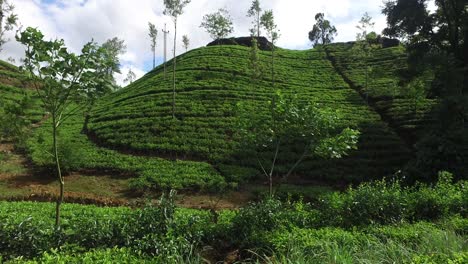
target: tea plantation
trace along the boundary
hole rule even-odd
[[[40,103],[33,86],[26,75],[20,71],[17,67],[4,61],[0,61],[0,93],[1,97],[0,106],[0,114],[4,113],[5,108],[11,105],[19,104],[22,101],[26,100],[27,109],[25,109],[25,117],[30,122],[36,122],[40,120],[44,114],[40,107]]]
[[[120,150],[131,150],[138,154],[184,160],[202,160],[210,163],[225,177],[239,176],[239,167],[257,168],[256,160],[245,150],[239,148],[239,139],[235,137],[236,125],[236,106],[238,102],[246,102],[262,108],[278,88],[285,93],[295,93],[303,100],[309,100],[337,111],[342,115],[341,126],[360,129],[361,135],[357,151],[353,151],[350,156],[339,160],[328,161],[317,159],[310,159],[304,162],[296,174],[308,180],[319,180],[355,182],[391,174],[400,168],[408,159],[409,151],[403,142],[381,118],[378,113],[368,106],[358,93],[349,86],[335,69],[323,49],[316,49],[301,51],[278,49],[275,56],[275,88],[271,84],[270,52],[260,51],[260,59],[263,72],[261,80],[256,83],[252,82],[249,64],[249,48],[238,46],[211,46],[192,50],[178,57],[176,108],[174,120],[171,113],[172,101],[171,71],[165,79],[162,66],[158,67],[127,87],[100,100],[92,113],[89,125],[90,136],[100,147],[108,147]],[[288,165],[295,161],[301,146],[292,146],[286,151],[282,152],[278,159],[280,171],[288,170]],[[248,174],[242,177],[256,176]],[[170,61],[167,69],[171,69]]]
[[[339,43],[328,45],[323,47],[336,69],[350,85],[362,94],[364,98],[368,98],[370,103],[395,130],[411,144],[414,144],[418,135],[434,121],[434,117],[432,112],[437,104],[437,100],[424,98],[415,104],[406,94],[408,88],[404,86],[403,81],[401,77],[408,68],[407,61],[407,55],[404,46],[391,47],[382,49],[380,48],[372,50],[367,61],[369,67],[368,74],[367,90],[366,87],[366,59],[358,58],[354,55],[356,51],[353,43]],[[423,79],[425,83],[430,83],[433,78],[432,73],[426,73],[419,77]]]

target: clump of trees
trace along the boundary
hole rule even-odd
[[[383,30],[384,35],[401,39],[406,45],[409,55],[408,63],[413,76],[429,71],[434,72],[435,78],[427,92],[434,96],[440,97],[442,103],[439,108],[437,122],[432,130],[423,137],[415,145],[417,152],[413,172],[424,177],[440,170],[446,170],[454,172],[458,177],[466,177],[468,173],[466,156],[463,147],[468,141],[468,131],[467,126],[468,118],[468,13],[465,0],[435,0],[436,12],[432,12],[427,8],[428,0],[391,0],[386,2],[382,11],[387,17],[387,27]],[[409,89],[414,89],[422,86],[416,83]],[[415,97],[420,97],[417,92]]]
[[[217,12],[205,15],[202,20],[200,27],[203,27],[210,35],[213,40],[222,39],[220,38],[225,38],[230,34],[232,34],[234,30],[233,26],[232,19],[229,14],[229,12],[225,9],[219,9]]]
[[[322,45],[330,44],[333,40],[337,33],[336,27],[332,25],[330,21],[325,19],[324,13],[317,13],[315,16],[316,23],[314,24],[313,28],[309,33],[309,39],[313,44],[315,46],[318,44],[324,44]]]

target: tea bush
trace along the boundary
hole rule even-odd
[[[105,259],[112,258],[111,251],[125,258],[173,263],[189,261],[200,263],[201,248],[210,248],[216,252],[224,252],[234,249],[241,249],[241,258],[264,258],[264,262],[269,263],[275,259],[282,259],[289,263],[302,263],[323,263],[334,259],[347,262],[374,262],[405,263],[428,259],[465,260],[467,247],[466,181],[452,183],[450,174],[444,172],[439,175],[440,181],[433,185],[420,184],[414,187],[403,187],[398,181],[366,183],[341,193],[325,194],[309,203],[269,199],[254,203],[238,210],[217,212],[183,209],[174,207],[172,195],[162,197],[157,206],[150,205],[140,209],[120,208],[102,208],[69,204],[64,204],[62,212],[62,225],[60,229],[54,229],[54,204],[24,202],[18,203],[0,202],[0,254],[5,261],[20,258],[47,261],[73,260],[80,257],[93,259],[97,255]],[[432,212],[421,211],[422,204],[432,200]]]

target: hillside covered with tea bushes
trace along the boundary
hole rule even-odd
[[[0,60],[0,94],[1,98],[0,105],[0,114],[4,113],[6,108],[18,105],[22,105],[25,111],[25,115],[24,118],[29,122],[37,122],[42,118],[43,112],[40,108],[40,103],[33,86],[28,77],[25,73],[21,72],[19,68],[7,62]]]
[[[323,48],[300,51],[277,49],[275,56],[275,86],[272,88],[270,59],[271,53],[267,51],[260,51],[262,78],[258,83],[252,82],[249,64],[250,48],[239,46],[210,46],[196,49],[179,56],[177,60],[177,73],[176,118],[172,119],[172,67],[170,61],[167,66],[169,70],[165,79],[162,65],[158,67],[127,87],[100,100],[92,112],[88,127],[90,138],[101,147],[107,147],[119,150],[129,150],[139,154],[173,159],[206,161],[213,165],[223,176],[227,176],[240,167],[257,168],[256,160],[248,151],[239,148],[239,140],[236,136],[236,105],[240,102],[249,103],[260,107],[264,106],[276,90],[296,94],[303,100],[309,100],[336,111],[341,115],[340,123],[341,127],[351,127],[361,131],[358,148],[343,159],[327,161],[318,159],[308,159],[298,169],[297,174],[309,180],[358,181],[392,174],[406,163],[409,158],[409,150],[404,142],[371,106],[370,108],[361,95],[349,85],[337,71]],[[299,155],[301,146],[291,145],[287,151],[281,152],[278,161],[280,171],[286,171]],[[397,61],[401,60],[401,52],[395,53],[390,50],[388,59]],[[387,48],[381,52],[388,53]]]
[[[413,101],[408,93],[407,81],[404,77],[410,78],[408,71],[408,57],[405,48],[402,46],[391,47],[382,49],[371,49],[370,55],[367,59],[368,70],[367,89],[366,88],[366,70],[365,58],[361,58],[357,59],[355,55],[356,51],[354,44],[352,43],[342,43],[327,45],[323,47],[327,53],[327,56],[334,65],[336,70],[341,74],[348,84],[361,93],[368,101],[396,131],[402,137],[410,144],[414,144],[418,137],[424,129],[429,127],[434,120],[434,109],[437,104],[437,99],[432,99],[424,98],[416,102]],[[421,78],[427,87],[429,86],[434,77],[432,72],[426,72],[420,76],[411,76],[411,78]]]

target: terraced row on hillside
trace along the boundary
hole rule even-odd
[[[390,124],[410,144],[414,144],[416,140],[420,135],[434,120],[433,110],[437,103],[435,99],[427,99],[420,101],[416,106],[405,94],[406,87],[401,85],[401,73],[407,69],[407,56],[404,46],[399,46],[381,49],[376,49],[372,51],[368,61],[371,70],[368,74],[368,88],[366,89],[366,83],[365,60],[361,58],[357,59],[354,55],[355,51],[352,42],[348,43],[339,43],[328,45],[323,47],[336,69],[350,85],[360,92],[363,98],[368,98],[370,102],[375,108]],[[431,83],[431,77],[426,75],[426,81]]]
[[[278,50],[276,54],[275,69],[276,86],[272,88],[270,80],[269,52],[261,52],[264,73],[263,78],[256,86],[252,84],[249,67],[249,48],[237,46],[214,46],[195,49],[178,57],[177,80],[176,119],[172,119],[171,108],[172,97],[171,72],[164,78],[162,67],[158,67],[127,87],[101,100],[93,111],[89,125],[90,136],[97,142],[104,146],[135,151],[144,154],[181,159],[206,160],[220,169],[222,164],[256,167],[256,160],[248,156],[241,150],[235,136],[236,104],[241,101],[246,101],[262,106],[277,88],[286,93],[297,93],[305,100],[311,100],[339,111],[343,114],[342,125],[359,128],[362,133],[359,143],[359,149],[346,158],[339,160],[327,161],[315,159],[308,159],[299,170],[299,174],[309,179],[360,180],[392,173],[406,162],[409,153],[401,140],[363,100],[357,92],[350,87],[336,71],[323,50],[317,49],[304,51]],[[292,146],[279,157],[280,169],[284,169],[296,159],[299,146]],[[171,69],[170,61],[167,69]],[[231,173],[220,170],[224,174]]]
[[[26,110],[27,118],[32,122],[37,122],[43,117],[43,111],[40,110],[40,104],[35,92],[27,76],[23,73],[15,66],[4,61],[0,61],[0,94],[1,98],[0,103],[0,113],[4,113],[4,108],[10,105],[19,103],[23,100],[25,96],[30,99]]]

